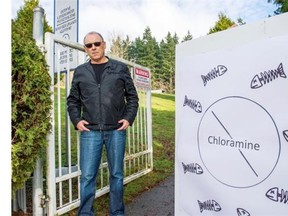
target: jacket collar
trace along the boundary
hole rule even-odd
[[[91,64],[91,60],[87,61],[89,62],[84,63],[86,68],[92,73],[93,73],[94,76],[95,74],[93,68]],[[112,64],[111,59],[107,56],[105,56],[108,60],[104,68],[104,72],[106,69],[107,68],[113,67],[112,66]]]

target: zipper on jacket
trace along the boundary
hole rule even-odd
[[[101,101],[101,85],[102,84],[98,83],[98,88],[99,92],[98,90],[99,94],[99,112],[100,116],[99,114],[100,117],[99,122],[99,128],[101,133],[102,129],[102,116]]]

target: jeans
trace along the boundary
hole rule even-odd
[[[81,171],[80,184],[80,206],[78,212],[78,216],[93,216],[94,214],[93,204],[96,191],[96,179],[101,160],[103,145],[105,145],[107,154],[108,165],[110,176],[109,178],[110,190],[109,196],[110,200],[109,211],[110,215],[115,215],[120,216],[124,215],[123,186],[123,163],[125,151],[126,135],[126,130],[116,131],[118,130],[111,130],[109,131],[87,131],[81,132],[80,139],[80,167]]]

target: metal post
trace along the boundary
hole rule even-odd
[[[46,173],[47,190],[46,188],[47,195],[50,200],[48,203],[47,208],[47,214],[48,216],[52,216],[56,214],[56,192],[55,171],[55,142],[54,138],[55,132],[54,124],[55,126],[54,111],[54,85],[53,87],[54,79],[54,69],[53,65],[54,41],[52,38],[52,34],[47,32],[45,34],[46,61],[49,66],[49,73],[51,77],[51,82],[50,91],[52,92],[51,97],[51,99],[52,103],[50,111],[50,116],[52,116],[51,121],[52,128],[50,133],[47,137],[48,141],[47,156],[47,168]]]
[[[36,43],[38,46],[43,47],[44,29],[44,9],[38,6],[33,9],[34,14],[33,19],[33,37],[36,41]]]
[[[41,205],[41,199],[43,195],[43,173],[42,160],[39,158],[36,162],[36,166],[34,170],[33,177],[33,216],[38,216],[43,215],[43,209]],[[34,12],[33,21],[33,37],[36,41],[36,43],[41,50],[42,50],[43,46],[43,40],[44,20],[44,9],[40,7],[36,7],[33,11]]]

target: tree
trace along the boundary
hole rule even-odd
[[[236,23],[226,16],[224,13],[220,12],[218,15],[219,20],[216,22],[214,27],[210,28],[208,35],[209,34],[210,34],[221,31],[225,30],[231,27],[236,25]]]
[[[129,46],[130,46],[132,42],[130,40],[128,36],[126,36],[126,40],[122,39],[120,35],[113,35],[111,41],[111,45],[109,53],[112,55],[116,56],[120,58],[127,59],[127,60],[129,59],[128,52]]]
[[[142,36],[143,37],[137,37],[134,41],[130,41],[128,35],[124,41],[120,36],[114,36],[111,47],[110,54],[116,55],[123,58],[144,66],[150,68],[152,76],[151,75],[152,89],[162,89],[173,94],[175,86],[175,47],[179,42],[179,38],[175,32],[173,37],[169,31],[165,39],[166,40],[161,40],[160,45],[152,35],[151,29],[148,27],[146,27]],[[185,41],[193,38],[189,30],[187,34],[184,38]]]
[[[144,44],[140,37],[135,38],[135,41],[132,42],[128,49],[128,54],[129,58],[127,58],[134,62],[141,64],[140,61],[141,63],[141,58],[144,54],[143,55],[144,51]]]
[[[125,40],[122,40],[123,54],[123,58],[125,59],[129,59],[129,47],[131,46],[132,42],[130,40],[129,36],[127,35]]]
[[[121,58],[123,57],[123,50],[121,44],[122,41],[119,35],[116,35],[118,36],[112,38],[111,45],[109,53],[113,55],[117,56]]]
[[[237,20],[238,25],[243,25],[247,23],[245,22],[244,21],[240,16]]]
[[[38,6],[39,6],[39,0],[24,0],[25,3],[24,6],[17,11],[17,16],[14,21],[15,22],[19,23],[20,26],[22,26],[22,30],[26,32],[27,35],[25,36],[33,37],[33,9]],[[52,27],[48,25],[48,23],[46,19],[46,15],[44,13],[44,32],[52,32]]]
[[[274,4],[278,7],[274,12],[276,15],[279,14],[283,13],[288,12],[288,0],[268,0],[268,3],[274,2],[272,3]]]
[[[152,76],[152,86],[154,85],[154,81],[157,73],[158,67],[159,57],[159,49],[158,44],[156,40],[152,35],[151,29],[147,26],[143,34],[142,39],[139,37],[137,37],[130,47],[129,50],[129,56],[130,60],[134,61],[139,64],[144,66],[150,68]]]
[[[172,38],[172,36],[170,32],[169,31],[166,37],[165,36],[165,41],[163,40],[161,41],[160,46],[160,50],[161,56],[160,54],[161,66],[161,73],[159,73],[159,81],[158,86],[159,84],[160,88],[170,93],[174,93],[175,83],[175,48],[177,43],[178,45],[178,40],[179,40],[177,35],[176,32]]]
[[[193,37],[189,30],[188,31],[186,35],[185,35],[182,41],[183,42],[188,41],[193,39]]]
[[[50,90],[51,78],[49,75],[46,61],[44,55],[37,46],[33,36],[33,10],[38,4],[38,0],[26,0],[23,8],[19,9],[16,20],[12,20],[12,44],[11,48],[12,56],[12,70],[11,74],[12,86],[12,125],[11,145],[12,167],[12,194],[14,195],[17,190],[23,187],[25,182],[31,175],[34,169],[36,161],[42,154],[46,148],[47,144],[46,137],[51,128],[50,121],[50,111],[52,103],[50,98],[51,94]],[[48,25],[45,19],[44,31],[48,31],[52,29]]]

